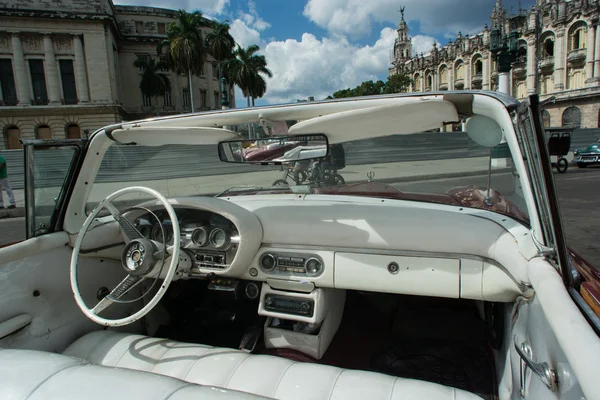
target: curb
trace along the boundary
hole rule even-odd
[[[25,208],[23,207],[18,207],[14,209],[0,209],[0,219],[13,218],[24,217],[25,215]]]

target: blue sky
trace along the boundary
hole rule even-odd
[[[456,37],[458,32],[473,34],[481,30],[488,23],[496,0],[136,0],[114,0],[115,4],[143,5],[192,11],[198,9],[207,16],[230,22],[232,35],[242,45],[258,44],[266,58],[274,77],[267,80],[268,88],[265,97],[257,100],[256,105],[291,102],[311,96],[321,99],[337,90],[355,86],[366,80],[386,79],[390,58],[390,54],[396,34],[395,30],[400,19],[399,7],[405,6],[405,18],[408,23],[415,51],[428,53],[434,41],[443,46]],[[508,11],[531,7],[536,0],[502,0],[504,6]],[[237,106],[245,106],[245,100],[237,90]]]

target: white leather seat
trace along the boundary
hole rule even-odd
[[[441,399],[464,400],[481,399],[477,395],[457,389],[423,381],[400,378],[372,372],[345,369],[319,364],[296,362],[280,357],[265,355],[253,355],[238,350],[178,342],[164,339],[105,331],[99,331],[85,335],[64,351],[65,355],[76,357],[101,365],[149,372],[164,375],[195,384],[213,386],[278,399],[367,399],[371,400],[380,399]]]

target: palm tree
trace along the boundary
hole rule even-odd
[[[223,73],[222,66],[223,62],[232,58],[233,50],[236,44],[235,41],[229,32],[230,26],[227,20],[221,22],[217,21],[211,21],[210,26],[212,30],[206,35],[206,47],[209,54],[218,62],[218,78],[220,79]]]
[[[168,69],[168,65],[162,61],[156,62],[156,60],[152,58],[148,60],[141,60],[139,59],[134,61],[134,66],[137,68],[143,68],[143,72],[139,87],[144,95],[150,98],[154,98],[155,104],[155,111],[158,116],[159,114],[159,109],[157,99],[157,97],[171,91],[171,83],[169,77],[165,74],[158,71]]]
[[[266,89],[266,83],[262,75],[273,77],[272,72],[267,68],[267,64],[265,56],[256,54],[260,49],[258,45],[252,45],[245,49],[238,45],[234,53],[234,58],[226,62],[226,71],[234,83],[238,85],[247,99],[248,106],[250,106],[250,99],[254,100],[255,97],[262,97]]]
[[[191,106],[192,113],[194,110],[194,93],[192,83],[192,75],[201,75],[207,56],[207,51],[202,31],[202,28],[209,25],[208,21],[204,19],[201,13],[197,11],[188,14],[185,10],[180,10],[176,21],[172,22],[169,26],[167,32],[168,39],[160,43],[157,48],[158,54],[162,54],[163,47],[168,46],[167,57],[167,61],[172,68],[179,74],[188,75]]]

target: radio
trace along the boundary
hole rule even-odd
[[[268,252],[261,255],[259,263],[262,270],[268,273],[290,273],[295,275],[314,276],[320,275],[323,271],[323,263],[320,257],[312,255],[302,254],[278,253],[272,253]]]
[[[303,316],[312,318],[314,310],[314,301],[310,299],[294,298],[286,296],[282,296],[267,294],[264,301],[264,307],[266,311]]]

